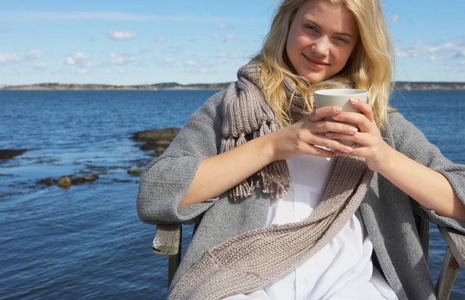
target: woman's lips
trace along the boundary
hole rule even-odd
[[[328,64],[323,61],[308,57],[307,56],[303,54],[303,55],[305,59],[309,64],[318,68],[322,68],[330,64]]]

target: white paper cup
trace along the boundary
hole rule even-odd
[[[349,100],[352,98],[356,98],[367,103],[368,95],[367,91],[358,89],[328,89],[326,90],[321,90],[314,92],[315,108],[319,108],[329,106],[337,106],[341,107],[343,112],[355,112],[362,113],[351,104]],[[352,146],[356,146],[355,142],[343,140],[338,140],[347,145]],[[324,119],[325,120],[338,122],[330,117]],[[344,122],[345,123],[357,127],[355,124]]]

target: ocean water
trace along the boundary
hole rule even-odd
[[[166,295],[166,279],[167,257],[151,255],[151,245],[155,228],[138,220],[135,206],[139,179],[128,174],[127,170],[134,167],[141,168],[152,159],[130,139],[134,132],[154,128],[181,127],[192,113],[216,91],[0,91],[0,149],[28,149],[22,155],[0,163],[0,291],[0,299],[42,299],[46,298],[81,299],[164,299]],[[422,130],[429,140],[438,146],[447,158],[457,163],[465,164],[465,91],[401,91],[394,94],[392,105],[400,110],[404,116]],[[446,247],[439,233],[432,227],[430,258],[432,277],[437,278]],[[46,184],[48,178],[57,179],[65,175],[82,176],[96,174],[99,180],[65,189]],[[460,269],[451,299],[463,299],[465,295],[465,271]],[[192,227],[186,226],[184,231],[183,250],[187,247]]]

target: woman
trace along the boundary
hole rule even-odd
[[[434,299],[433,288],[415,226],[414,213],[426,215],[434,222],[465,231],[465,167],[451,163],[412,125],[399,114],[388,110],[391,75],[391,44],[378,0],[285,0],[280,6],[262,50],[250,63],[239,70],[237,82],[211,98],[189,120],[165,154],[148,165],[141,179],[137,210],[142,221],[153,224],[200,222],[171,286],[170,299],[220,299],[334,299],[351,297],[373,299]],[[341,112],[339,106],[314,109],[312,95],[315,90],[334,87],[366,89],[369,93],[370,104],[352,98],[351,103],[363,114]],[[339,139],[354,141],[359,147],[353,148],[340,143]],[[352,123],[355,127],[343,123],[323,121],[325,117]],[[329,151],[315,145],[333,149]]]

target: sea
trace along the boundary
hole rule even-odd
[[[156,128],[181,127],[191,115],[217,90],[174,91],[0,91],[0,149],[20,149],[28,150],[12,159],[0,161],[0,299],[165,299],[167,286],[167,257],[152,255],[151,245],[156,226],[142,223],[138,218],[136,208],[139,178],[128,173],[131,168],[142,168],[154,158],[139,148],[139,143],[130,139],[135,132]],[[456,163],[465,164],[465,90],[439,91],[412,91],[394,91],[391,104],[420,129],[431,142],[438,146],[446,157]],[[433,280],[437,279],[446,247],[436,228],[431,225],[430,267]],[[52,183],[63,176],[77,177],[99,175],[97,180],[64,189]],[[451,299],[465,299],[465,270],[460,269]],[[188,247],[192,226],[184,226],[183,251]]]

